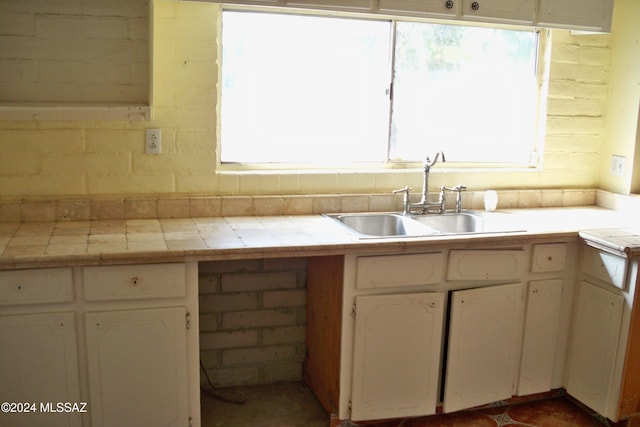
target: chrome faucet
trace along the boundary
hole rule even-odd
[[[435,165],[441,157],[442,162],[446,162],[444,152],[440,150],[435,156],[432,161],[428,155],[423,162],[423,185],[420,202],[414,203],[410,202],[409,192],[412,189],[408,187],[393,191],[393,193],[404,193],[403,200],[403,215],[410,215],[412,208],[417,208],[420,214],[428,213],[430,208],[437,208],[435,213],[443,213],[445,210],[445,197],[446,187],[442,186],[440,190],[438,202],[430,201],[428,191],[429,175],[431,167]]]
[[[430,207],[438,207],[442,210],[444,210],[444,191],[441,187],[440,197],[438,202],[432,202],[429,200],[428,189],[429,175],[431,167],[435,165],[438,161],[441,156],[442,162],[446,162],[445,156],[443,151],[439,151],[434,158],[432,162],[428,155],[423,162],[423,185],[420,202],[418,204],[422,206],[416,206],[424,209],[428,209]]]

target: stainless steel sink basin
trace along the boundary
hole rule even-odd
[[[435,229],[442,233],[447,234],[476,233],[484,231],[484,222],[482,217],[478,214],[467,212],[463,212],[459,213],[450,213],[431,215],[420,215],[412,216],[415,220],[434,229]]]
[[[325,216],[334,220],[346,227],[351,231],[365,237],[384,237],[421,236],[439,233],[427,225],[422,224],[411,217],[393,213],[362,213],[350,214],[325,214]]]
[[[483,218],[479,213],[468,212],[406,216],[398,213],[356,213],[324,214],[324,216],[330,218],[360,238],[405,237],[412,237],[478,233],[487,232]],[[515,230],[492,230],[496,232],[503,231],[507,232]]]

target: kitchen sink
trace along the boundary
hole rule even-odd
[[[324,214],[324,216],[333,220],[360,238],[409,237],[435,236],[442,235],[481,233],[494,232],[512,232],[524,230],[502,226],[495,227],[495,224],[487,228],[482,215],[471,210],[458,213],[453,213],[418,215],[403,215],[399,213],[346,213]]]
[[[459,213],[449,213],[433,215],[417,215],[412,217],[417,221],[432,228],[437,230],[442,233],[448,234],[473,233],[484,232],[484,222],[482,217],[478,214],[467,212],[461,212]]]
[[[385,237],[418,236],[433,234],[437,234],[437,230],[432,229],[427,225],[422,224],[411,217],[393,213],[364,213],[350,214],[325,214],[325,216],[334,220],[351,231],[365,237]]]

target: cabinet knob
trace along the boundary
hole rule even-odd
[[[478,2],[474,1],[475,2],[472,2],[471,6],[472,10],[476,11],[479,10],[480,6]]]
[[[454,3],[453,0],[447,0],[445,4],[446,9],[452,9],[454,7]]]
[[[131,278],[130,282],[132,286],[137,286],[140,282],[140,280],[138,276],[135,276]]]

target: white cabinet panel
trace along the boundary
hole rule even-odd
[[[524,395],[543,392],[551,390],[559,318],[562,294],[562,280],[558,279],[534,281],[529,284],[526,308],[522,355],[518,388],[518,395]]]
[[[451,250],[449,257],[449,262],[447,268],[447,280],[486,280],[519,279],[527,269],[527,262],[523,250]]]
[[[156,309],[88,313],[85,317],[89,378],[91,418],[93,427],[110,426],[189,426],[187,375],[187,345],[185,319],[186,312],[185,308],[163,308]]]
[[[360,289],[432,284],[438,283],[442,281],[445,259],[442,252],[435,253],[373,256],[363,256],[357,258],[356,273],[356,288]]]
[[[460,7],[462,0],[379,0],[379,11],[387,13],[403,13],[434,16],[451,17],[455,17],[457,11]]]
[[[592,409],[601,414],[606,414],[611,391],[615,360],[624,304],[623,296],[609,291],[586,281],[582,281],[576,306],[576,312],[569,363],[569,369],[567,385],[567,392]]]
[[[0,413],[0,425],[17,427],[26,426],[68,427],[81,425],[81,413],[67,413],[41,412],[39,403],[58,402],[80,402],[79,378],[78,373],[75,317],[73,312],[8,316],[0,316],[0,395],[3,402],[31,402],[37,405],[35,413]]]
[[[560,243],[556,244],[541,244],[533,245],[533,250],[531,272],[535,273],[554,272],[563,271],[566,263],[567,249],[567,245],[564,243]]]
[[[156,264],[121,266],[100,266],[83,268],[85,298],[89,301],[100,301],[134,299],[164,298],[171,297],[184,297],[186,290],[186,265],[178,262],[173,264]]]
[[[47,269],[36,269],[26,270],[4,271],[0,272],[0,305],[7,305],[39,303],[69,302],[73,300],[73,285],[71,268],[51,268]]]
[[[462,14],[464,19],[484,21],[492,21],[528,24],[533,24],[536,1],[532,0],[512,0],[508,1],[502,0],[464,0]]]
[[[511,284],[453,292],[450,321],[449,343],[443,408],[445,412],[451,412],[512,397],[514,389],[522,334],[523,283]]]
[[[628,259],[598,250],[592,247],[585,247],[583,251],[582,269],[584,273],[591,275],[621,289],[625,289],[628,261]]]
[[[538,24],[544,26],[565,28],[590,29],[596,31],[601,31],[610,32],[613,8],[613,0],[591,0],[587,1],[577,0],[540,0],[539,4],[538,19]]]
[[[356,298],[355,342],[353,364],[352,420],[379,419],[434,414],[439,396],[441,351],[444,307],[444,293],[422,293],[378,296],[362,296]]]

